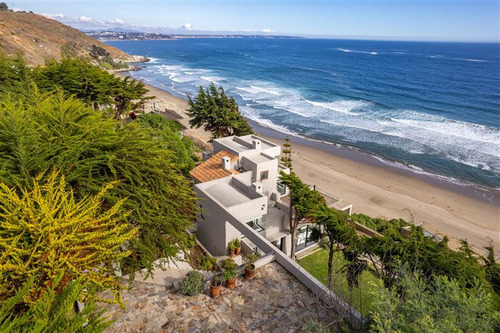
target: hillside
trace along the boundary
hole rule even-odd
[[[132,61],[133,57],[118,49],[98,41],[78,30],[51,19],[33,13],[29,13],[5,11],[0,11],[0,50],[9,55],[22,54],[28,64],[35,65],[40,65],[45,63],[45,59],[50,58],[61,59],[63,55],[76,56],[91,56],[91,49],[94,60],[101,62],[106,56],[108,61],[114,64],[112,59],[117,62],[122,62]]]

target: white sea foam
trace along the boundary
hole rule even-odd
[[[224,85],[229,94],[237,95],[247,102],[241,108],[243,114],[250,119],[263,125],[285,133],[294,134],[292,124],[296,124],[310,133],[316,133],[326,136],[332,135],[332,139],[340,138],[345,142],[354,142],[372,143],[397,150],[403,150],[412,154],[424,154],[443,158],[484,170],[500,173],[500,130],[486,126],[452,120],[415,111],[383,108],[369,101],[341,98],[328,101],[316,101],[305,97],[301,90],[261,80],[227,80],[215,71],[170,64],[150,66],[150,71],[168,77],[172,83],[171,90],[181,94],[194,93],[199,85],[207,86],[209,82],[219,82],[225,80]],[[369,52],[362,51],[342,49],[343,52]],[[276,119],[287,125],[281,125],[269,119]]]
[[[441,55],[432,55],[428,57],[430,58],[437,59],[452,60],[465,61],[472,62],[476,62],[480,63],[489,62],[488,60],[481,59],[463,58],[456,58],[448,57]]]
[[[452,59],[459,60],[473,62],[488,62],[490,61],[482,59],[478,59],[462,58],[454,58]]]
[[[160,59],[159,58],[149,57],[148,56],[149,61],[148,62],[149,64],[158,63]]]
[[[213,83],[218,84],[223,80],[224,80],[223,78],[215,76],[201,76],[200,78],[208,82],[209,82]]]
[[[347,53],[359,53],[363,54],[378,55],[378,52],[370,51],[357,50],[353,50],[341,48],[337,48],[337,50]]]
[[[305,101],[310,104],[317,107],[323,108],[337,112],[348,114],[357,115],[359,114],[352,111],[354,110],[369,107],[372,103],[366,101],[358,100],[340,100],[329,102],[321,102],[311,101],[306,99]]]
[[[248,86],[250,87],[236,87],[237,90],[243,91],[252,94],[258,94],[263,93],[278,96],[280,95],[280,90],[275,88],[274,89],[269,87],[261,87],[253,85]]]

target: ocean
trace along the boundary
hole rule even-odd
[[[373,41],[318,39],[213,38],[158,41],[121,41],[108,43],[129,53],[149,56],[153,61],[141,65],[142,69],[131,74],[137,78],[182,97],[195,96],[200,86],[208,86],[211,82],[224,87],[229,95],[234,96],[244,116],[260,125],[298,136],[353,148],[372,155],[385,162],[455,183],[466,184],[496,190],[500,189],[500,43],[452,43]]]

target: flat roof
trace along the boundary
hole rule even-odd
[[[212,185],[203,190],[212,196],[225,207],[229,207],[247,202],[252,200],[253,198],[249,196],[245,193],[237,188],[233,186],[229,183],[223,182],[215,182],[217,183]]]
[[[261,140],[261,149],[264,150],[278,146],[278,145],[266,140],[254,135],[247,135],[245,136],[237,137],[233,136],[221,138],[215,140],[228,147],[238,152],[242,152],[250,150],[253,150],[252,144],[252,140]]]
[[[257,163],[267,162],[273,160],[275,160],[276,159],[265,155],[261,153],[256,155],[246,156],[245,157],[253,162],[259,164]]]

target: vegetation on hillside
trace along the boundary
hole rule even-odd
[[[373,306],[369,317],[373,330],[384,331],[433,331],[438,332],[442,329],[491,332],[500,328],[498,312],[500,305],[499,283],[500,277],[500,266],[495,260],[493,248],[489,246],[487,258],[483,258],[473,252],[466,241],[462,241],[462,246],[459,251],[453,251],[447,246],[448,239],[437,240],[426,236],[423,229],[415,226],[401,219],[388,221],[381,218],[374,218],[361,214],[348,215],[326,205],[324,200],[317,200],[320,194],[305,184],[293,172],[288,175],[281,172],[281,179],[290,189],[294,219],[305,220],[318,224],[325,239],[323,243],[328,250],[328,258],[326,262],[326,276],[321,276],[326,286],[332,289],[345,279],[348,287],[352,293],[356,292],[360,277],[367,268],[384,283],[374,297],[380,301]],[[355,222],[362,224],[377,231],[381,236],[367,237],[356,233]],[[439,310],[441,302],[447,302],[445,317],[440,317]],[[343,255],[344,264],[338,269],[339,263],[334,262],[340,251]],[[423,300],[419,295],[434,295],[436,299]],[[314,265],[305,265],[313,274],[317,273]],[[424,319],[426,329],[420,330],[418,325]],[[403,266],[408,274],[401,272]],[[357,304],[364,304],[362,298]],[[347,297],[346,302],[353,297]]]
[[[455,279],[451,279],[446,276],[438,276],[430,283],[417,272],[412,272],[406,267],[397,266],[398,278],[392,289],[380,288],[374,292],[374,299],[370,324],[371,331],[378,332],[493,332],[500,321],[500,313],[494,307],[491,295],[477,282],[467,288]]]
[[[91,61],[108,69],[128,66],[125,62],[131,60],[131,56],[114,47],[98,41],[82,32],[76,29],[49,18],[29,12],[14,12],[7,9],[5,4],[4,10],[0,10],[0,51],[10,56],[22,55],[29,65],[43,65],[48,58],[60,60],[64,57],[84,57]],[[100,48],[105,49],[103,53]]]
[[[0,231],[3,235],[0,244],[0,277],[2,284],[0,299],[3,305],[16,298],[13,312],[7,317],[13,324],[27,320],[35,327],[41,319],[41,310],[48,311],[58,304],[69,304],[76,298],[90,300],[101,290],[111,290],[117,298],[109,301],[120,302],[119,292],[122,287],[115,278],[117,268],[128,274],[144,268],[151,271],[157,259],[164,258],[160,265],[193,246],[193,238],[187,231],[193,221],[195,209],[195,196],[190,182],[185,175],[194,163],[193,147],[189,140],[180,136],[178,125],[157,115],[148,115],[135,120],[121,116],[128,111],[139,108],[146,92],[143,83],[130,79],[119,79],[82,60],[69,58],[59,62],[50,60],[44,68],[30,68],[20,59],[13,59],[0,55],[0,184]],[[69,308],[58,308],[58,318],[47,316],[41,326],[64,325],[61,319],[71,315]],[[20,291],[28,281],[32,281],[26,291]],[[87,314],[80,319],[92,323]],[[72,279],[78,282],[76,287],[71,284]],[[21,300],[14,295],[22,293]]]
[[[86,333],[99,333],[104,331],[113,322],[103,317],[104,309],[99,309],[95,300],[90,299],[85,301],[85,305],[79,313],[75,312],[75,302],[81,300],[81,296],[84,292],[84,283],[80,280],[71,281],[66,287],[61,290],[60,283],[62,276],[58,275],[49,288],[41,293],[38,299],[27,308],[22,306],[24,297],[29,293],[33,279],[28,280],[21,289],[18,290],[15,295],[0,303],[0,332],[5,333],[25,333],[29,332],[38,333],[67,333],[71,332]]]
[[[182,125],[178,122],[166,119],[166,118],[159,114],[145,114],[140,116],[138,121],[143,127],[151,129],[152,137],[160,143],[161,143],[164,148],[173,152],[172,161],[183,173],[187,176],[191,170],[195,167],[195,162],[199,160],[194,154],[194,146],[192,141],[188,138],[182,135],[180,131]]]
[[[212,133],[213,138],[218,138],[235,135],[240,136],[254,133],[252,128],[239,112],[238,106],[233,97],[228,97],[222,87],[217,88],[213,83],[206,90],[200,86],[198,95],[193,99],[189,97],[190,110],[186,113],[191,117],[190,126],[197,128],[203,126],[206,131]]]
[[[58,89],[62,90],[67,96],[74,96],[82,100],[92,107],[96,110],[110,110],[113,114],[114,118],[119,118],[125,113],[136,110],[141,109],[144,102],[153,97],[146,97],[145,95],[148,91],[142,82],[134,80],[129,77],[121,78],[115,76],[107,72],[83,59],[73,58],[66,58],[60,61],[51,60],[47,61],[45,66],[37,68],[33,73],[33,77],[39,89],[45,92],[49,92]]]

